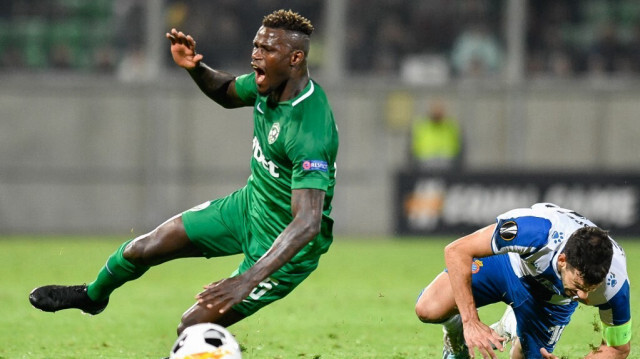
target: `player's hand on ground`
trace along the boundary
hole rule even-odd
[[[176,64],[188,70],[195,68],[203,58],[202,54],[197,54],[195,50],[196,42],[190,35],[186,35],[182,32],[172,28],[170,32],[165,35],[171,42],[171,54]]]
[[[559,358],[551,353],[548,352],[545,348],[541,348],[540,351],[541,354],[543,359],[559,359]]]
[[[471,321],[463,324],[465,341],[468,347],[471,358],[475,358],[475,349],[479,351],[483,358],[497,358],[497,357],[492,347],[492,343],[501,353],[504,349],[502,343],[506,340],[499,335],[491,328],[480,321],[476,320],[477,321]]]
[[[244,299],[248,297],[254,287],[240,276],[228,278],[204,286],[204,290],[197,295],[196,298],[199,304],[205,306],[210,309],[219,308],[219,313],[224,313],[230,309],[234,305],[239,303]]]

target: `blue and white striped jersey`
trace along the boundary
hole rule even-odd
[[[492,249],[495,254],[508,253],[514,273],[519,277],[529,281],[534,280],[536,284],[532,287],[544,290],[547,301],[554,304],[568,304],[571,300],[565,296],[562,282],[557,267],[557,260],[571,234],[578,229],[585,226],[596,226],[594,223],[574,211],[562,208],[550,203],[538,203],[529,208],[511,210],[497,217],[497,226],[492,238]],[[604,283],[589,295],[585,304],[598,307],[600,312],[600,317],[603,322],[610,325],[620,325],[630,321],[629,281],[626,268],[626,258],[623,250],[612,238],[614,253],[611,267]]]

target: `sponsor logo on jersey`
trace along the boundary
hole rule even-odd
[[[304,160],[302,164],[302,166],[303,170],[308,171],[318,171],[327,172],[328,170],[328,165],[326,161],[316,160]]]
[[[277,139],[279,135],[280,131],[280,125],[277,121],[276,123],[274,123],[268,135],[268,142],[269,144],[273,144]]]
[[[483,263],[481,260],[477,259],[475,259],[472,263],[471,269],[471,273],[474,274],[478,273],[483,265]]]
[[[516,237],[518,229],[517,225],[515,221],[509,221],[502,224],[499,230],[500,237],[504,240],[506,241],[510,241],[514,239]]]
[[[253,139],[253,156],[256,161],[262,165],[262,167],[266,169],[273,178],[279,178],[278,167],[276,164],[271,161],[266,159],[257,138],[255,136]]]

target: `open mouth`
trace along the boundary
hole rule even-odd
[[[258,66],[253,63],[251,65],[255,72],[256,76],[255,75],[256,84],[261,85],[264,81],[266,77],[266,73],[265,70]]]

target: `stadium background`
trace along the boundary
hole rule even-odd
[[[164,218],[204,201],[224,195],[246,183],[251,142],[250,109],[226,111],[203,96],[185,73],[171,63],[165,32],[173,26],[193,35],[207,64],[237,73],[248,72],[252,38],[262,16],[275,8],[292,8],[309,17],[316,25],[310,58],[312,75],[327,89],[341,133],[338,186],[334,202],[337,235],[393,235],[397,229],[396,215],[403,205],[397,197],[398,172],[407,168],[407,133],[411,117],[423,110],[428,99],[443,98],[465,132],[466,160],[460,176],[479,171],[506,176],[517,172],[575,174],[587,188],[592,178],[615,172],[633,179],[640,167],[640,125],[637,118],[640,108],[640,2],[629,0],[605,1],[444,0],[412,1],[393,0],[239,1],[8,0],[0,6],[0,234],[112,234],[141,233],[154,227]],[[465,57],[460,38],[471,31],[488,54],[485,59]],[[487,207],[481,222],[491,221],[497,212],[520,202],[506,201],[505,207]],[[627,192],[637,197],[637,187]],[[637,199],[629,205],[637,211]]]

